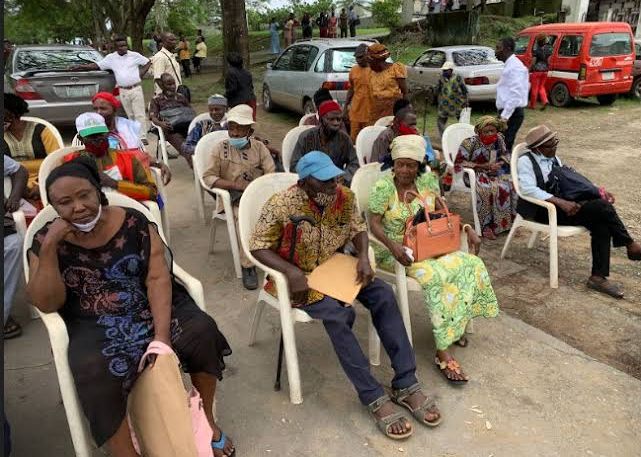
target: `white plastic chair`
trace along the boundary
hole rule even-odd
[[[193,158],[194,174],[194,183],[197,202],[200,210],[202,204],[202,213],[204,219],[204,192],[205,190],[216,195],[216,205],[212,213],[210,230],[209,249],[211,255],[214,251],[217,225],[216,221],[220,220],[226,223],[233,259],[235,271],[237,278],[242,278],[242,270],[240,260],[240,254],[233,214],[233,210],[230,193],[226,190],[217,188],[209,188],[205,183],[203,179],[208,156],[216,144],[229,138],[227,131],[216,131],[203,136],[196,146]]]
[[[251,346],[255,343],[258,326],[266,303],[275,309],[279,310],[287,373],[290,392],[290,401],[294,404],[299,404],[303,402],[300,375],[295,338],[294,326],[295,322],[309,322],[313,320],[307,313],[291,306],[287,281],[284,274],[266,266],[253,257],[249,248],[249,241],[262,209],[271,196],[280,191],[287,189],[298,181],[298,175],[293,173],[276,173],[259,177],[251,182],[241,197],[239,209],[239,228],[241,243],[245,253],[255,266],[271,277],[274,281],[278,292],[278,297],[274,297],[261,288],[258,297],[255,310],[250,324],[249,345]],[[376,332],[372,335],[373,327],[370,323],[370,363],[377,366],[380,362],[378,356],[378,346],[372,347],[371,341],[378,341]]]
[[[207,112],[206,113],[202,113],[196,116],[191,122],[188,128],[188,133],[190,133],[196,125],[199,122],[205,120],[210,119],[210,114],[211,113]],[[221,122],[225,122],[226,120],[226,114],[221,121]]]
[[[301,133],[309,129],[314,128],[314,126],[303,125],[295,127],[290,130],[283,139],[281,151],[283,165],[285,172],[290,172],[290,165],[294,150],[297,142]]]
[[[551,288],[558,288],[558,237],[569,237],[589,233],[585,227],[579,226],[571,226],[557,225],[557,210],[555,205],[549,202],[525,196],[521,193],[518,172],[518,161],[519,157],[526,153],[527,149],[525,143],[520,143],[513,149],[511,160],[511,172],[514,188],[520,198],[534,204],[546,209],[548,213],[548,224],[536,222],[525,219],[519,214],[516,216],[501,253],[501,260],[505,257],[509,246],[518,228],[523,227],[528,229],[532,232],[527,247],[532,248],[535,244],[539,231],[549,235],[549,247],[550,253],[549,257],[550,285]]]
[[[26,121],[35,122],[43,125],[51,131],[56,139],[58,143],[60,148],[64,147],[64,142],[62,137],[59,131],[54,125],[47,121],[43,119],[35,117],[29,116],[22,116],[20,120]]]
[[[309,113],[302,116],[299,121],[299,126],[303,126],[306,124],[304,124],[306,120],[313,117],[317,117],[317,113],[315,112],[313,113]]]
[[[38,312],[48,332],[60,389],[76,457],[92,457],[95,446],[87,429],[68,360],[68,351],[69,339],[65,323],[59,313],[44,313]],[[32,244],[34,235],[48,222],[55,219],[58,215],[50,204],[40,212],[32,222],[28,229],[24,239],[23,256],[25,280],[29,282],[29,274],[28,251]],[[186,272],[174,262],[172,267],[174,275],[184,286],[199,308],[205,311],[204,291],[201,283]],[[152,215],[146,207],[124,195],[116,193],[109,193],[107,197],[111,205],[134,208],[144,214],[150,221],[154,222],[160,227],[159,221]],[[164,241],[165,237],[162,228],[158,231]]]
[[[157,160],[162,160],[165,165],[169,166],[169,157],[167,149],[167,144],[164,133],[162,128],[161,128],[155,124],[150,120],[151,125],[156,129],[156,134],[158,137],[158,143],[157,147],[159,148],[161,153],[161,157],[158,157],[158,154],[156,153]]]
[[[356,152],[360,167],[361,167],[370,162],[373,146],[379,135],[387,129],[387,127],[381,126],[368,126],[359,131],[357,136],[355,146]]]
[[[393,120],[394,120],[394,116],[384,116],[376,121],[374,125],[376,126],[380,126],[387,127],[392,124]]]
[[[71,145],[73,147],[82,147],[84,146],[77,133],[72,140]]]
[[[450,125],[446,128],[443,134],[442,141],[443,155],[446,161],[448,168],[453,173],[453,181],[452,186],[449,192],[456,191],[470,193],[475,231],[481,236],[481,226],[477,211],[476,184],[475,173],[473,169],[463,167],[463,171],[459,173],[455,173],[454,166],[454,162],[458,153],[461,143],[466,139],[475,135],[474,127],[469,124],[458,123]],[[464,174],[468,176],[470,187],[466,187],[463,177]]]
[[[45,207],[49,204],[46,192],[46,180],[52,170],[61,165],[65,156],[70,153],[82,150],[82,148],[71,146],[73,147],[65,147],[51,153],[44,159],[40,167],[38,175],[38,183],[42,202]],[[166,212],[166,207],[161,212],[157,202],[148,200],[141,203],[152,212],[157,220],[159,220],[164,231],[168,231],[168,227],[162,225],[162,220],[167,220],[167,216],[162,214]],[[166,206],[166,196],[160,175],[160,171],[152,168],[152,173],[156,181],[158,191],[161,195]],[[106,194],[109,195],[116,192],[110,189]]]

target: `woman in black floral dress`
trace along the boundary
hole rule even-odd
[[[65,321],[69,335],[69,361],[82,406],[97,445],[107,444],[111,454],[117,457],[136,457],[126,419],[127,396],[135,380],[139,361],[151,340],[158,340],[172,346],[202,397],[205,410],[214,431],[215,456],[232,455],[234,448],[215,423],[212,412],[216,384],[225,368],[223,357],[231,354],[231,349],[213,319],[198,308],[182,285],[176,282],[171,271],[171,252],[163,243],[155,225],[139,212],[133,209],[110,206],[100,190],[99,176],[94,164],[81,158],[57,167],[45,182],[49,200],[60,216],[37,232],[29,253],[30,275],[28,291],[33,302],[42,312],[59,312]]]

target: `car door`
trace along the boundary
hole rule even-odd
[[[426,65],[423,70],[424,75],[423,80],[429,86],[433,87],[437,85],[439,80],[442,73],[442,67],[446,60],[446,56],[445,52],[438,50],[434,50],[432,55],[429,61]]]
[[[429,62],[433,55],[434,51],[430,50],[427,50],[416,59],[415,62],[407,67],[407,81],[410,90],[423,90],[427,88],[427,84],[424,80],[424,74],[426,67],[428,67]]]
[[[283,52],[273,65],[266,79],[266,81],[270,91],[273,103],[282,106],[286,106],[287,94],[286,95],[290,68],[295,49],[294,45]]]
[[[317,74],[314,67],[320,50],[317,46],[311,45],[307,45],[300,48],[308,48],[299,50],[302,60],[304,52],[304,67],[299,79],[300,87],[300,91],[297,93],[298,97],[297,107],[293,108],[296,112],[304,113],[304,100],[307,98],[312,98],[314,93],[319,89],[324,81],[323,75]]]

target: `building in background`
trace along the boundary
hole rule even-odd
[[[563,0],[562,7],[566,13],[566,22],[605,21],[628,22],[632,28],[633,32],[637,38],[641,38],[641,0]]]

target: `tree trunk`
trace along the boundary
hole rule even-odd
[[[414,7],[415,3],[414,0],[403,0],[402,5],[401,21],[401,25],[411,24],[414,12]]]
[[[129,6],[127,18],[129,19],[128,24],[128,31],[131,39],[132,49],[137,52],[143,53],[144,24],[156,0],[130,0],[124,3]]]
[[[250,59],[248,33],[245,6],[245,2],[236,0],[220,0],[222,12],[223,30],[223,40],[224,52],[222,57],[224,71],[226,74],[227,66],[225,56],[232,52],[237,52],[242,56],[246,68],[250,66]]]

